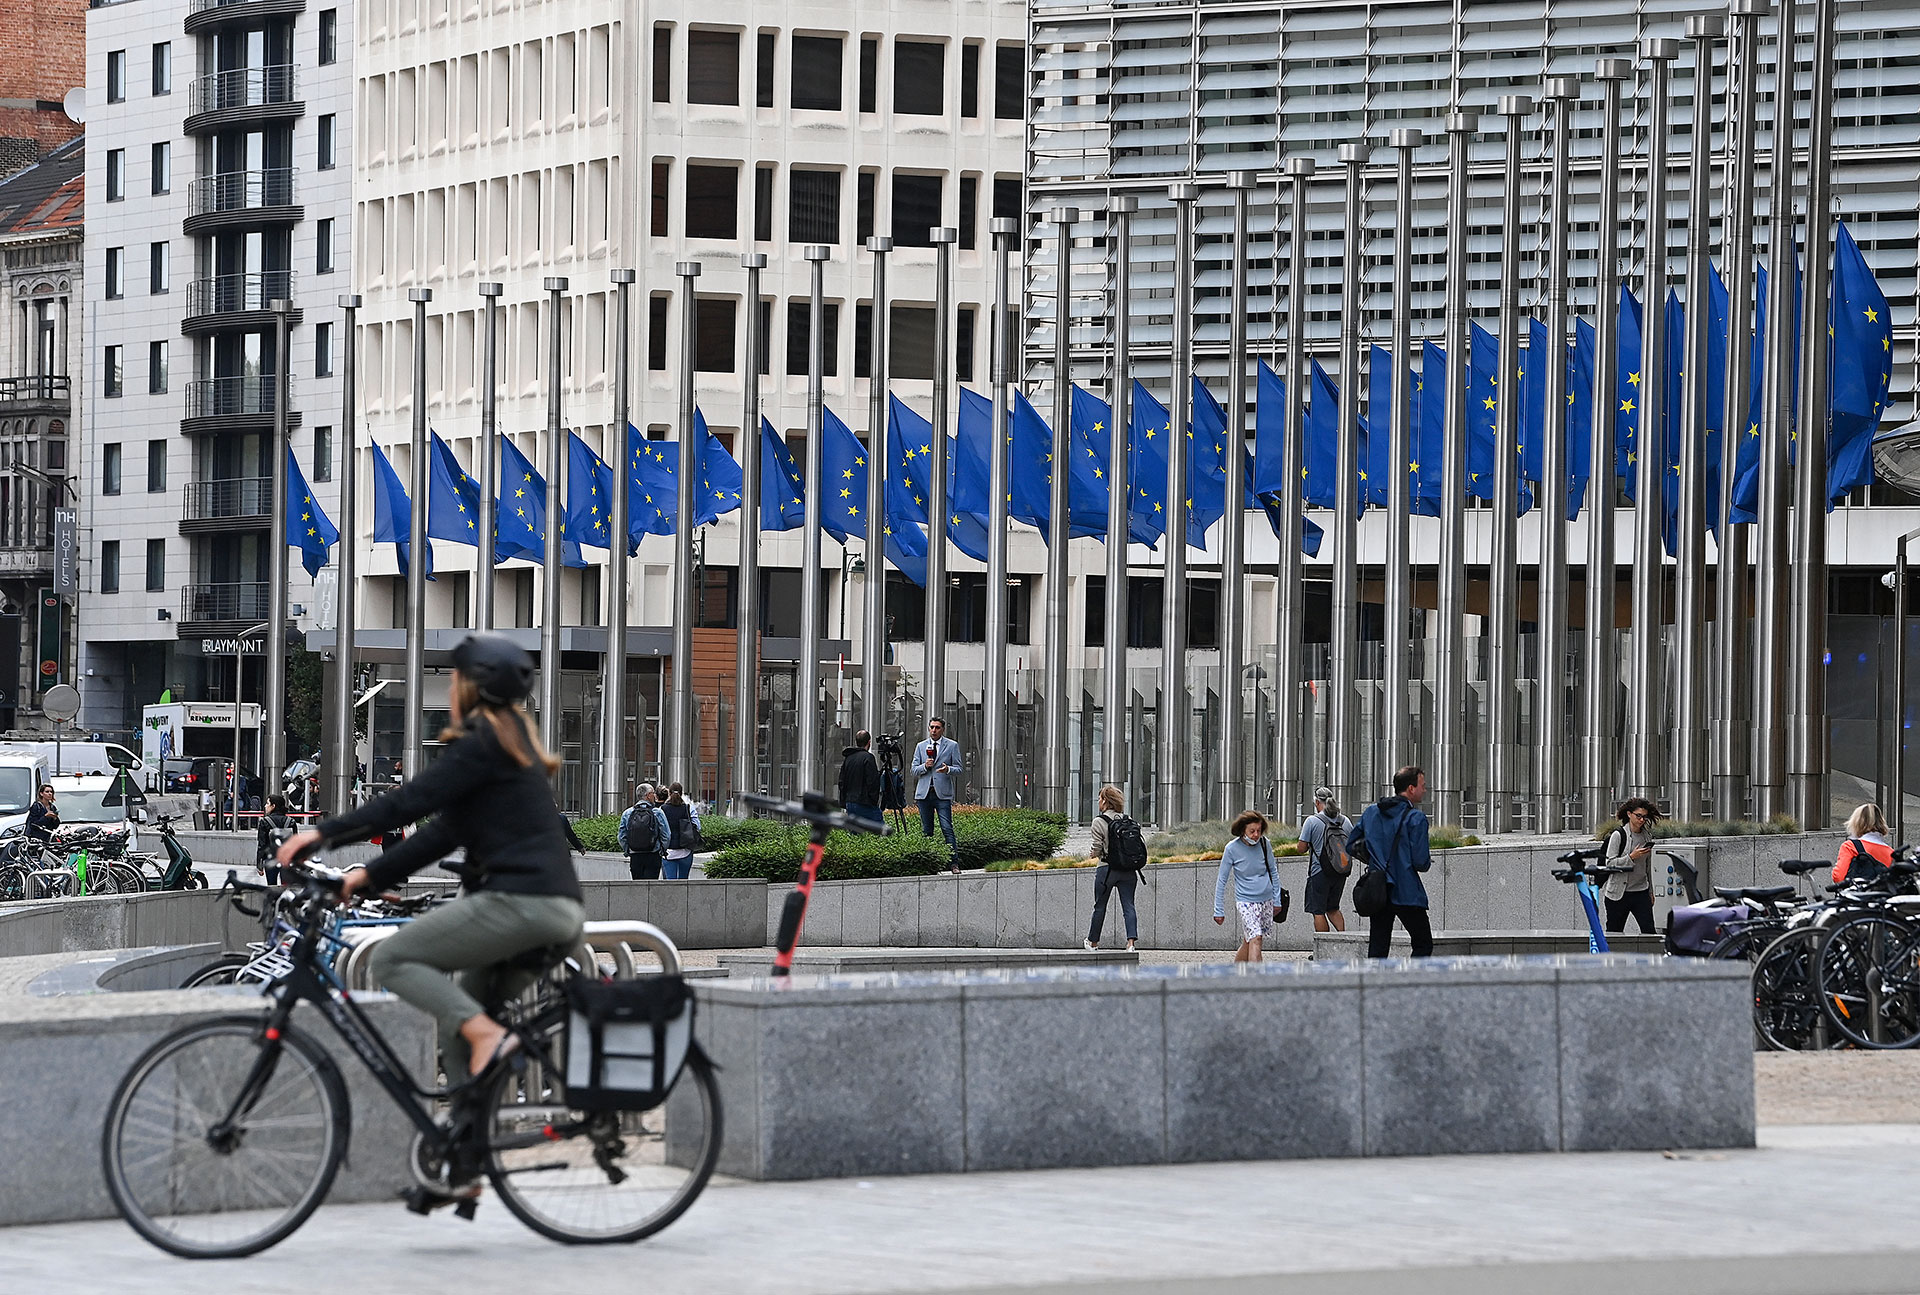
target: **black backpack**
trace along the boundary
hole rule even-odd
[[[1111,872],[1140,872],[1147,866],[1147,853],[1141,826],[1134,820],[1125,814],[1108,820],[1106,860]]]
[[[657,854],[664,852],[664,844],[660,838],[659,825],[652,802],[639,802],[631,809],[628,827],[627,847],[630,854]]]

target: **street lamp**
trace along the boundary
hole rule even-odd
[[[263,622],[239,633],[234,639],[234,651],[236,667],[233,709],[234,747],[229,798],[229,818],[230,830],[239,831],[240,776],[239,772],[242,747],[242,691],[245,642],[253,636],[268,630],[271,623]]]

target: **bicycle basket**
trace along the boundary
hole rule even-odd
[[[627,981],[605,983],[582,977],[569,978],[565,990],[569,1008],[565,1045],[565,1085],[570,1106],[583,1111],[646,1111],[663,1103],[682,1069],[692,1042],[695,998],[683,979],[677,974],[654,974]]]

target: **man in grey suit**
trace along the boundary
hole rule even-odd
[[[915,798],[919,806],[924,835],[934,836],[936,818],[949,850],[954,872],[958,872],[956,840],[952,822],[953,775],[963,771],[960,748],[956,742],[946,736],[943,719],[933,718],[928,721],[928,739],[916,747],[913,765],[917,776]]]

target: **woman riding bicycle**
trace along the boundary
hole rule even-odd
[[[292,863],[318,846],[348,844],[434,815],[425,825],[366,867],[347,873],[341,896],[385,889],[464,845],[463,899],[421,915],[374,948],[370,968],[379,984],[437,1019],[446,1071],[451,1075],[482,1072],[507,1034],[503,1026],[486,1014],[482,1003],[511,998],[532,981],[533,972],[503,970],[496,965],[535,948],[574,944],[581,936],[586,911],[549,781],[560,765],[542,747],[519,703],[531,693],[535,667],[528,654],[500,635],[470,635],[455,650],[447,745],[434,763],[402,786],[288,839],[277,852],[281,863]]]

